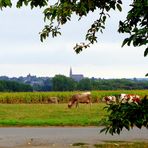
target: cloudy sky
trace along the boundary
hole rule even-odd
[[[148,71],[148,57],[143,57],[144,49],[146,48],[142,47],[138,48],[125,46],[126,47],[121,48],[122,41],[126,36],[117,32],[119,19],[124,20],[126,13],[129,8],[126,1],[122,12],[112,12],[111,15],[106,24],[106,29],[103,34],[98,34],[98,42],[78,55],[74,52],[73,48],[76,43],[83,42],[85,38],[84,34],[85,34],[93,21],[97,16],[97,12],[95,15],[89,14],[89,18],[83,18],[80,22],[75,15],[70,23],[69,21],[65,26],[62,26],[62,35],[54,39],[50,37],[44,43],[40,42],[39,33],[43,28],[45,24],[43,21],[43,14],[41,9],[30,10],[30,8],[26,8],[16,9],[15,7],[11,8],[3,9],[0,13],[0,76],[5,75],[10,77],[17,76],[25,76],[29,74],[39,76],[53,76],[56,74],[62,74],[68,77],[70,68],[71,66],[74,74],[84,74],[85,77],[108,78],[122,78],[145,77],[145,75]]]

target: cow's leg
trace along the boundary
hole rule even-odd
[[[79,102],[77,100],[76,102],[76,108],[80,107],[79,106]]]

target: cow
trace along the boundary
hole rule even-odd
[[[139,95],[131,94],[121,94],[118,96],[106,96],[101,100],[106,102],[106,104],[110,104],[117,103],[117,104],[120,103],[126,103],[126,102],[130,103],[134,102],[135,103],[139,103],[140,101],[140,96]]]
[[[50,100],[49,98],[48,103],[53,103],[58,104],[59,102],[59,98],[57,97],[50,97]]]
[[[122,103],[126,103],[126,102],[130,103],[134,102],[135,103],[139,103],[140,101],[141,100],[139,95],[131,94],[120,94],[119,99],[120,102]]]
[[[79,103],[81,103],[90,104],[91,106],[91,93],[89,92],[83,92],[85,93],[77,94],[72,95],[72,96],[68,103],[68,108],[71,108],[75,103],[76,109],[79,105]]]
[[[114,96],[107,96],[103,97],[102,101],[105,101],[107,105],[108,104],[116,103],[116,97]]]
[[[59,102],[59,98],[57,97],[50,97],[48,98],[43,98],[42,101],[43,103],[50,104],[58,104]]]

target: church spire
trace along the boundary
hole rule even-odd
[[[69,76],[72,77],[72,68],[70,66],[70,72]]]

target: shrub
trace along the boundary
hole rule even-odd
[[[139,101],[135,102],[126,102],[124,103],[119,101],[119,100],[115,102],[117,103],[111,104],[104,108],[108,110],[106,111],[109,112],[107,119],[108,125],[99,132],[102,132],[109,133],[113,135],[114,134],[120,134],[120,133],[124,127],[125,128],[128,130],[129,130],[135,126],[139,128],[145,127],[148,128],[148,99],[146,95],[144,98]]]

